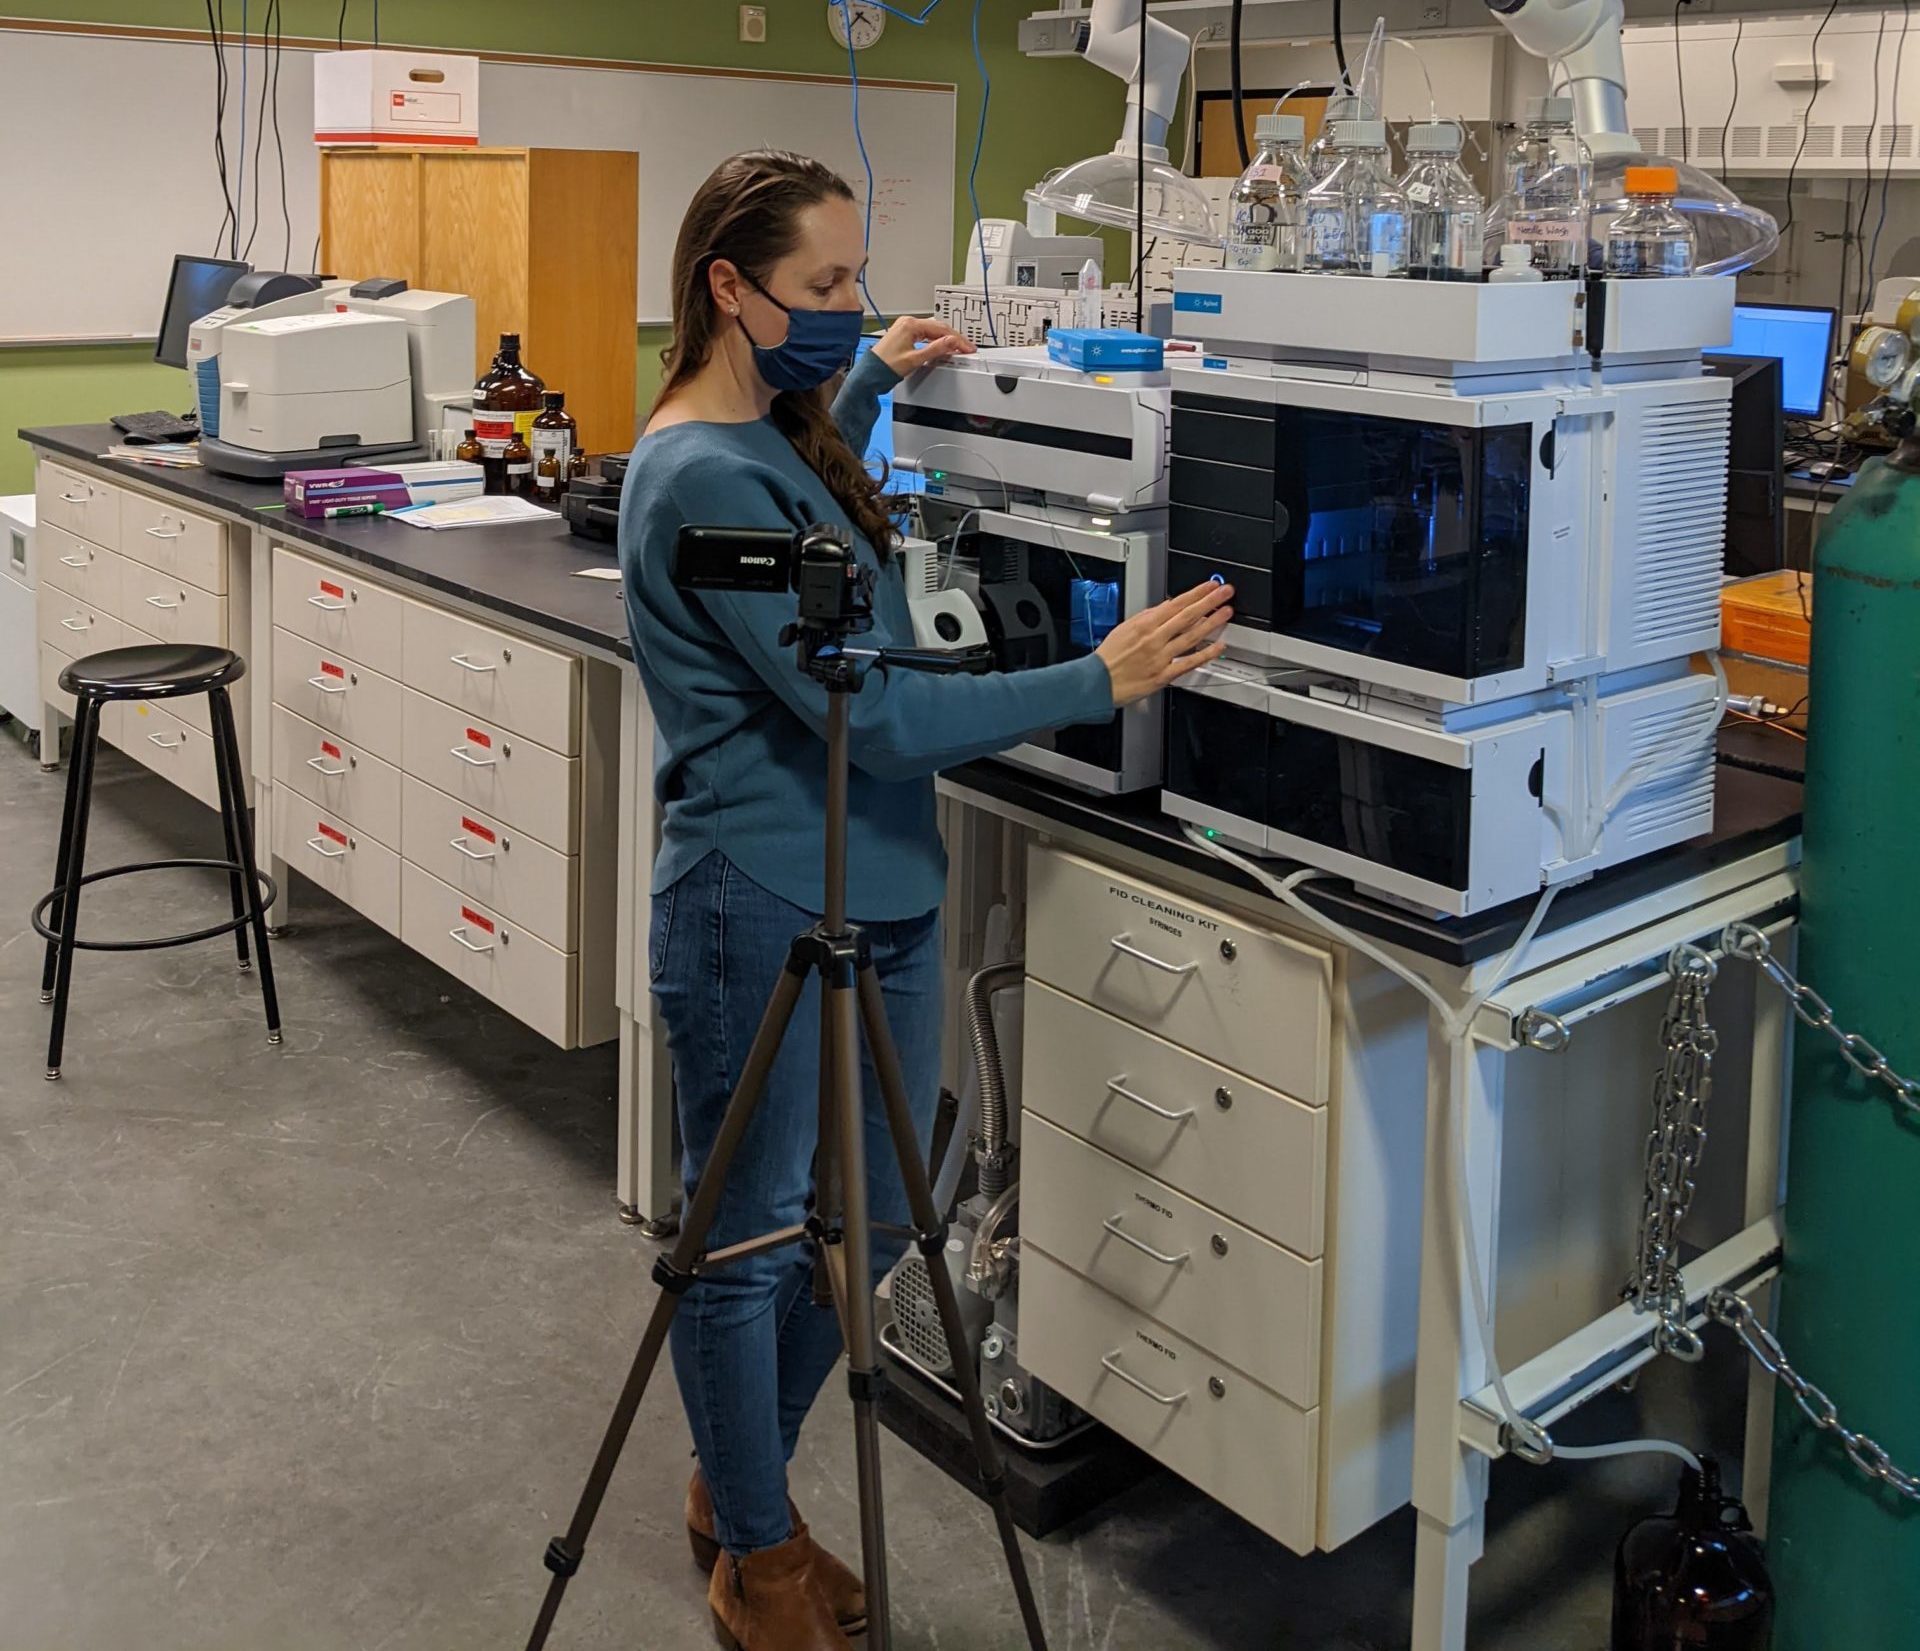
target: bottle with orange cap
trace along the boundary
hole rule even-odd
[[[1606,236],[1605,271],[1610,276],[1639,277],[1684,277],[1693,274],[1697,246],[1694,231],[1674,204],[1678,191],[1678,175],[1673,166],[1629,166],[1624,173],[1628,205],[1614,220]]]

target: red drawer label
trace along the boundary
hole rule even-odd
[[[491,749],[493,742],[491,735],[470,727],[466,731],[466,737],[469,742],[486,749]]]
[[[340,748],[331,742],[322,740],[320,749],[323,755],[331,757],[337,760],[342,758],[343,754]]]
[[[333,678],[344,678],[346,674],[344,667],[323,659],[320,666],[322,674]]]
[[[488,934],[495,933],[495,923],[472,909],[462,906],[461,911],[462,917],[472,924]]]
[[[345,833],[323,821],[318,821],[317,826],[317,832],[323,837],[344,847],[348,845],[348,839]]]
[[[319,588],[321,592],[326,595],[344,600],[345,592],[342,586],[326,581],[320,581]]]
[[[491,844],[497,841],[496,834],[490,829],[469,818],[463,817],[461,823],[463,830]]]

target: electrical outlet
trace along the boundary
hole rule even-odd
[[[739,40],[744,43],[765,44],[767,39],[766,7],[762,5],[740,5],[739,10]]]

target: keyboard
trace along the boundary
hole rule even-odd
[[[110,421],[131,443],[174,443],[195,440],[200,434],[199,424],[193,415],[184,416],[156,411],[114,415]]]

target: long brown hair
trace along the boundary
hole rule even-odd
[[[761,285],[767,281],[774,265],[794,249],[799,235],[799,215],[808,207],[835,197],[854,201],[853,190],[835,171],[815,159],[786,151],[758,149],[724,160],[697,190],[683,220],[673,259],[673,340],[662,353],[665,380],[651,411],[655,412],[711,360],[720,328],[734,324],[718,312],[707,277],[713,259],[726,258]],[[772,405],[771,418],[857,527],[884,558],[895,542],[895,531],[883,505],[880,487],[842,436],[830,413],[830,386],[816,391],[778,393]]]

